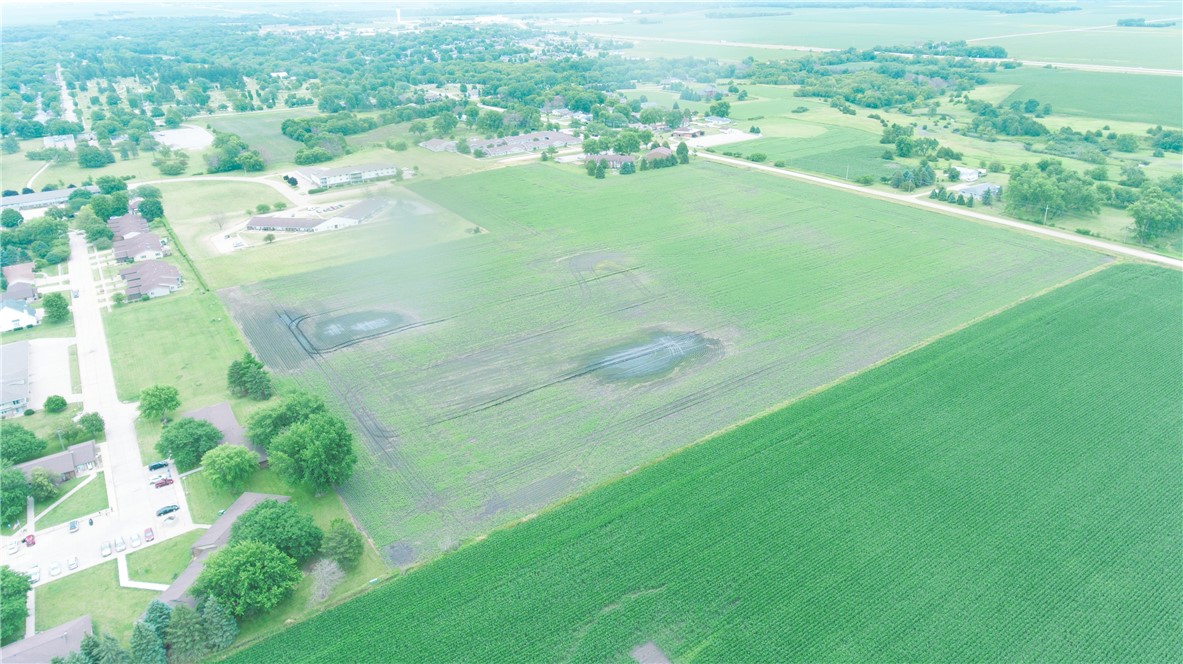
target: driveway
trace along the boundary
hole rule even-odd
[[[30,406],[36,409],[41,409],[47,397],[54,395],[60,395],[70,402],[82,402],[82,395],[73,393],[69,353],[69,348],[76,343],[73,337],[39,339],[29,340]]]

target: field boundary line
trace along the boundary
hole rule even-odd
[[[761,164],[698,150],[696,156],[704,160],[771,174],[787,178],[844,190],[864,196],[933,211],[974,221],[984,222],[1087,247],[1099,252],[1115,256],[1119,255],[1157,264],[1178,270],[1183,270],[1183,260],[1145,250],[1087,237],[1053,228],[1005,218],[968,209],[932,202],[928,199],[870,189],[861,185],[803,172]]]
[[[702,436],[692,442],[672,450],[592,486],[554,502],[528,515],[508,522],[476,535],[461,543],[457,550],[479,543],[495,532],[507,530],[545,514],[593,492],[616,483],[637,472],[654,466],[697,446],[765,417],[805,399],[824,392],[874,369],[878,368],[1016,307],[1127,261],[1116,259],[1101,264],[979,315],[911,345],[873,363],[782,401],[759,412]],[[403,570],[404,576],[431,565],[439,557],[413,563]]]

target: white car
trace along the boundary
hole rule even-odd
[[[51,577],[55,577],[61,574],[62,570],[60,563],[55,561],[50,565],[49,569],[49,573]]]
[[[78,568],[79,562],[77,556],[72,556],[67,559],[66,563],[69,570],[74,570]]]
[[[123,537],[119,537],[115,542],[115,552],[124,552],[127,548],[127,543]]]
[[[101,546],[101,557],[109,557],[112,553],[112,546],[110,542],[104,541]]]
[[[16,555],[20,550],[20,542],[17,540],[12,540],[7,544],[6,550],[8,555]]]
[[[170,526],[174,524],[177,520],[176,515],[170,515],[163,519],[163,525]]]
[[[132,535],[130,539],[130,544],[131,548],[137,548],[141,545],[142,541],[138,533]]]
[[[39,565],[34,565],[29,569],[30,582],[34,584],[40,582],[40,569]]]
[[[167,478],[169,475],[161,474],[157,474],[153,476],[148,480],[148,484],[154,484],[157,482]]]

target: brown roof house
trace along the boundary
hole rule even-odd
[[[0,648],[0,662],[7,664],[44,664],[57,659],[64,659],[74,652],[79,651],[83,637],[94,632],[91,617],[87,615]]]
[[[120,275],[127,283],[126,294],[128,300],[136,300],[144,298],[154,298],[169,294],[181,288],[183,281],[180,271],[175,265],[159,260],[149,259],[134,263],[131,267],[120,270]]]
[[[191,547],[192,561],[161,595],[159,600],[171,606],[185,604],[192,607],[196,605],[196,600],[187,593],[199,576],[204,566],[204,560],[229,541],[232,526],[239,517],[254,506],[267,500],[286,502],[291,499],[287,496],[246,492],[241,495],[210,527]]]
[[[30,261],[25,263],[15,264],[3,267],[2,272],[5,279],[10,285],[16,283],[35,283],[35,278],[34,271],[35,265]]]
[[[656,159],[662,159],[674,156],[674,151],[666,147],[658,147],[648,151],[644,156],[645,161],[652,161]]]
[[[163,258],[168,253],[159,236],[150,232],[137,234],[122,240],[116,241],[113,247],[115,260],[122,262],[134,262],[144,260]]]
[[[132,213],[110,219],[107,223],[108,227],[113,232],[115,241],[127,239],[137,235],[149,232],[149,224],[146,218],[138,214]]]

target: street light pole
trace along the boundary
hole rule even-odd
[[[59,440],[59,443],[63,452],[65,452],[64,442],[62,441],[61,432],[60,430],[57,430],[56,433]]]

